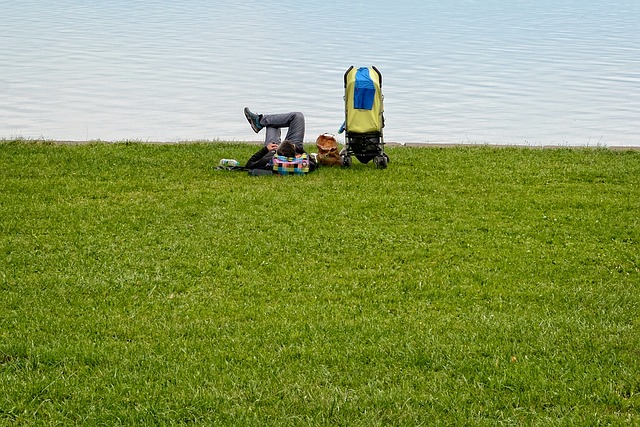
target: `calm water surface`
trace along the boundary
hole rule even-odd
[[[583,0],[553,1],[498,0],[408,1],[278,1],[184,0],[178,3],[160,0],[22,0],[18,2],[0,0],[0,138],[22,137],[67,140],[107,140],[179,141],[204,139],[257,140],[241,113],[245,105],[259,112],[303,111],[307,118],[307,140],[312,141],[321,132],[336,132],[343,119],[343,74],[350,65],[376,65],[383,74],[386,116],[385,140],[410,143],[483,143],[533,145],[569,145],[640,146],[640,2],[636,0],[597,2]]]

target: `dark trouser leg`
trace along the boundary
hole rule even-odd
[[[287,127],[288,129],[285,139],[290,141],[300,148],[302,148],[304,139],[305,129],[305,122],[304,115],[300,112],[290,112],[292,113],[274,114],[263,114],[260,123],[266,127],[265,144],[266,145],[270,143],[281,143],[281,128]]]

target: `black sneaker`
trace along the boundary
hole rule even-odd
[[[254,113],[250,111],[248,107],[244,107],[244,112],[245,116],[250,124],[255,133],[258,133],[263,127],[260,123],[260,115]]]

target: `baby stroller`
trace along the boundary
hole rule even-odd
[[[340,131],[345,131],[345,146],[341,153],[343,167],[350,167],[352,162],[351,156],[354,155],[360,162],[365,164],[372,160],[377,168],[386,168],[390,159],[384,151],[384,143],[382,130],[384,126],[382,84],[382,76],[380,72],[375,66],[355,68],[351,66],[344,74],[345,102],[345,121]]]

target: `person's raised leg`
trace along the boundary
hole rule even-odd
[[[286,135],[285,139],[293,142],[302,152],[305,133],[305,119],[303,113],[299,112],[290,113],[292,118],[289,123],[287,135]]]
[[[285,127],[289,127],[285,139],[290,141],[300,148],[302,148],[305,132],[305,119],[303,113],[299,112],[291,112],[289,113],[261,115],[260,122],[262,126],[266,127],[268,133],[273,128],[278,129],[278,142],[280,139],[279,129]],[[268,138],[266,138],[268,143]]]
[[[268,126],[266,127],[265,136],[265,140],[264,144],[265,146],[271,143],[273,143],[280,144],[281,140],[281,128]]]
[[[275,123],[277,125],[266,125],[262,123],[262,119],[266,115],[253,113],[248,107],[244,107],[244,113],[246,118],[253,130],[257,133],[265,127],[267,128],[265,132],[265,140],[264,144],[265,146],[271,143],[279,144],[281,141],[281,131],[279,123],[284,120],[279,117],[271,117],[271,120],[267,119],[266,121]]]

